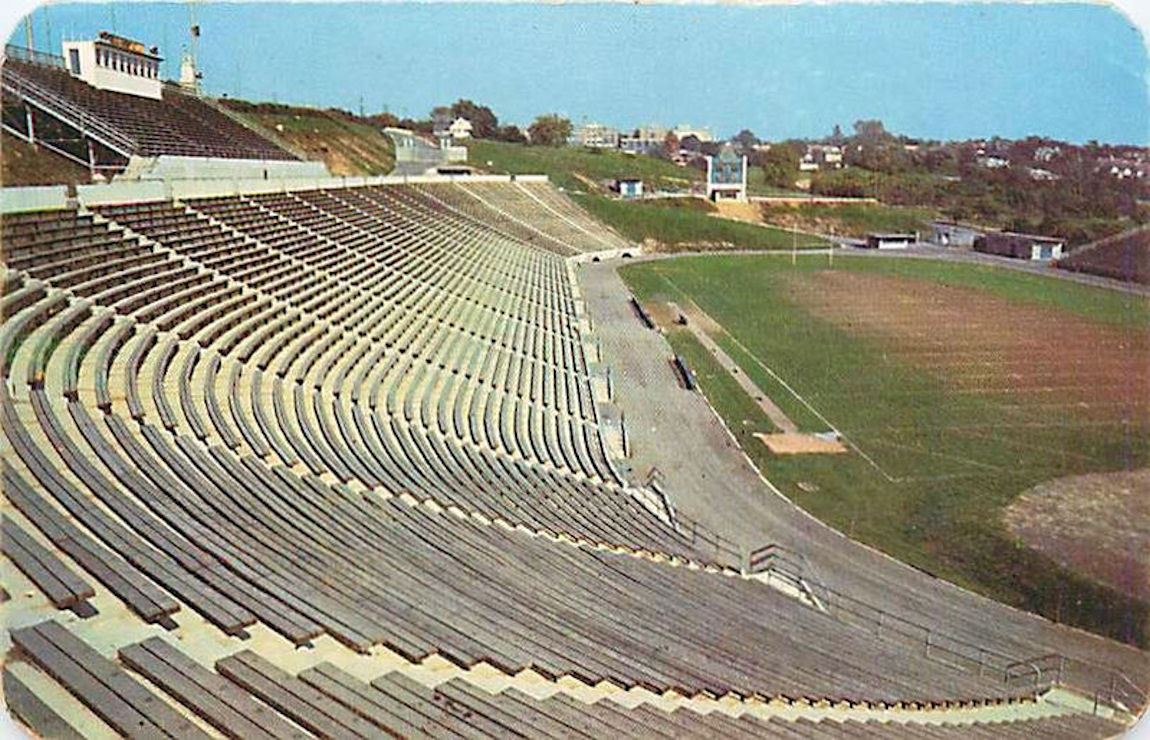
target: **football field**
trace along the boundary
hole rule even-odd
[[[771,427],[756,405],[738,396],[688,331],[672,330],[668,336],[677,351],[698,364],[701,387],[754,462],[788,497],[839,530],[916,566],[1009,603],[1124,639],[1146,642],[1146,605],[1124,589],[1102,585],[1087,574],[1069,572],[1057,559],[1024,546],[1003,524],[1004,509],[1020,494],[1042,482],[1077,474],[1144,468],[1150,437],[1150,345],[1145,328],[1150,322],[1150,300],[994,267],[906,259],[836,258],[831,270],[825,257],[725,256],[662,260],[625,267],[620,272],[639,298],[651,304],[693,302],[719,325],[707,327],[713,338],[803,431],[837,430],[851,446],[851,455],[771,456],[753,434]],[[1096,547],[1098,542],[1086,535],[1077,547]]]

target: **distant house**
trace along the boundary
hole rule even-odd
[[[978,252],[1017,259],[1041,261],[1061,258],[1065,247],[1065,241],[1057,238],[1008,232],[993,232],[978,236],[975,240],[973,248]]]
[[[843,154],[841,146],[824,144],[811,144],[806,147],[806,151],[799,161],[798,166],[799,170],[803,172],[817,171],[821,169],[840,169],[843,165]]]
[[[612,190],[618,193],[623,198],[637,198],[642,197],[644,191],[642,180],[638,178],[625,177],[615,179],[612,184]]]
[[[1137,160],[1114,158],[1100,161],[1099,166],[1100,170],[1118,179],[1140,179],[1146,176],[1146,168],[1145,164]]]
[[[472,124],[468,119],[461,117],[457,117],[448,127],[447,132],[453,140],[466,139],[471,137],[473,128]]]
[[[871,233],[867,235],[866,243],[866,247],[874,249],[904,249],[914,245],[918,242],[918,235],[914,233]]]

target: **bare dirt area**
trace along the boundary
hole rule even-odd
[[[1005,408],[1026,412],[1028,418],[1053,422],[1070,414],[1076,419],[1141,424],[1150,420],[1150,341],[1145,333],[1127,331],[1084,320],[1055,309],[1014,303],[979,290],[884,275],[829,270],[790,280],[794,299],[817,316],[834,322],[856,334],[873,339],[900,359],[940,377],[952,392],[973,394],[998,399]]]
[[[1045,554],[1064,566],[1093,578],[1133,597],[1150,599],[1150,468],[1136,471],[1083,475],[1049,481],[1024,492],[1004,511],[1004,522],[1007,528],[1027,546]]]
[[[757,204],[751,202],[719,199],[715,201],[716,211],[714,216],[732,220],[759,225],[763,223],[761,210]]]
[[[797,433],[777,433],[775,434],[755,434],[754,436],[761,440],[771,453],[778,455],[811,454],[837,454],[847,452],[847,448],[840,441],[833,439],[826,439],[813,435]]]

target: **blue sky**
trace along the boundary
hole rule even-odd
[[[422,117],[435,105],[466,97],[491,106],[501,119],[526,124],[538,113],[551,111],[625,127],[646,123],[707,125],[723,136],[747,126],[764,138],[823,136],[838,122],[846,132],[857,118],[881,118],[890,130],[918,137],[949,139],[997,135],[1013,138],[1036,134],[1078,141],[1150,144],[1147,51],[1139,31],[1117,11],[1100,5],[918,4],[748,6],[589,4],[216,4],[199,5],[200,59],[208,92],[255,99],[323,105],[381,110]],[[105,29],[160,45],[174,77],[188,22],[188,9],[182,4],[56,4],[33,12],[37,47],[58,49],[61,37],[83,38]],[[23,26],[15,30],[10,41],[23,45]]]

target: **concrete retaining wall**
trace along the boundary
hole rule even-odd
[[[13,187],[0,189],[0,213],[15,213],[40,210],[61,209],[67,207],[67,188],[63,185],[46,186]]]
[[[287,192],[327,188],[360,187],[373,185],[424,184],[456,181],[482,183],[507,183],[512,181],[512,175],[436,175],[402,176],[389,175],[372,177],[308,177],[270,180],[238,178],[222,178],[195,180],[134,180],[77,186],[77,195],[80,203],[89,206],[124,203],[230,196],[272,192]],[[0,188],[0,213],[68,208],[66,186]],[[518,182],[548,182],[545,175],[516,175],[513,179]]]

